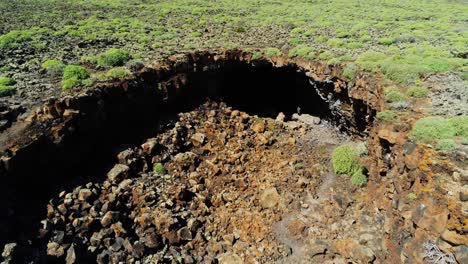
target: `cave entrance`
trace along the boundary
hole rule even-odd
[[[184,62],[166,67],[142,70],[133,80],[103,86],[88,90],[86,94],[53,102],[48,107],[54,109],[47,114],[55,114],[54,120],[43,123],[37,121],[31,125],[29,129],[41,136],[24,145],[10,157],[8,165],[3,166],[2,176],[6,179],[4,184],[6,191],[1,193],[0,224],[5,227],[0,232],[0,248],[3,243],[14,241],[27,245],[29,240],[36,236],[35,232],[46,209],[46,205],[51,196],[80,184],[90,181],[102,181],[105,177],[105,173],[115,161],[115,154],[122,145],[138,146],[147,138],[153,136],[174,121],[177,113],[191,111],[208,99],[224,102],[236,109],[255,115],[274,118],[282,111],[289,119],[293,113],[309,114],[328,120],[343,130],[352,132],[356,135],[364,136],[375,111],[361,100],[352,100],[345,89],[339,92],[334,90],[334,80],[318,81],[309,78],[304,70],[293,64],[279,67],[267,62],[252,63],[238,58],[226,58],[221,61],[216,61],[210,56],[190,57]],[[64,108],[72,111],[72,115],[65,116]],[[7,149],[3,153],[13,153]]]

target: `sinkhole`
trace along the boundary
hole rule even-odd
[[[146,139],[165,132],[178,122],[177,114],[192,111],[209,100],[227,105],[234,109],[262,118],[275,118],[282,112],[287,122],[295,114],[308,114],[325,120],[350,137],[366,138],[376,111],[366,100],[350,94],[355,84],[347,82],[338,73],[331,71],[325,66],[318,68],[308,67],[296,62],[277,63],[266,60],[251,60],[251,55],[241,52],[227,54],[195,53],[142,69],[130,80],[98,85],[94,88],[47,103],[28,126],[3,151],[3,161],[1,171],[4,183],[0,199],[0,226],[0,245],[13,241],[27,248],[24,255],[32,254],[30,250],[46,250],[37,239],[42,220],[47,214],[47,203],[62,191],[71,191],[75,186],[93,182],[103,182],[116,160],[116,153],[130,146],[140,146]]]

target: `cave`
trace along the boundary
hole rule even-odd
[[[23,146],[13,154],[10,149],[4,149],[3,154],[8,158],[1,170],[2,176],[5,180],[1,194],[0,215],[0,244],[12,241],[25,245],[30,241],[34,246],[35,231],[40,223],[40,216],[45,215],[46,205],[51,196],[78,184],[84,184],[89,181],[103,181],[121,146],[141,145],[145,138],[165,130],[176,122],[177,113],[190,111],[208,99],[219,102],[224,102],[236,109],[261,117],[275,118],[281,111],[289,120],[294,113],[309,114],[331,122],[341,131],[353,137],[366,137],[376,111],[364,101],[350,97],[347,90],[335,91],[335,83],[340,79],[332,76],[323,80],[316,80],[310,76],[309,72],[294,63],[279,66],[267,61],[246,61],[238,57],[215,61],[212,56],[191,56],[179,63],[173,63],[168,67],[141,69],[132,79],[99,86],[73,98],[66,98],[52,102],[45,106],[42,113],[53,117],[48,119],[34,122],[27,127],[29,135],[15,141]]]

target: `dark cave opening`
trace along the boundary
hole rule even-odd
[[[345,92],[337,93],[333,91],[333,81],[319,82],[312,80],[294,64],[282,67],[276,67],[270,64],[253,65],[246,62],[234,60],[221,65],[214,65],[200,69],[188,68],[184,71],[161,74],[151,70],[142,73],[133,81],[90,92],[69,105],[79,113],[73,118],[63,122],[63,137],[52,139],[52,133],[47,133],[19,152],[10,161],[8,167],[3,173],[6,189],[2,194],[0,208],[0,225],[4,227],[0,233],[0,247],[6,242],[17,242],[26,245],[36,237],[40,222],[46,213],[46,205],[50,197],[79,183],[105,180],[106,173],[115,159],[116,150],[125,145],[139,146],[146,138],[153,136],[173,122],[177,113],[190,111],[208,99],[224,102],[236,109],[258,116],[275,118],[281,111],[288,117],[297,112],[310,114],[333,122],[344,131],[354,131],[354,135],[365,135],[369,122],[365,115],[372,115],[373,110],[359,100],[355,105]],[[337,105],[349,105],[353,115],[342,113]]]

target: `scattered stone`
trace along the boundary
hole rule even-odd
[[[284,112],[281,112],[277,115],[276,120],[276,121],[280,122],[284,122],[285,116],[283,113]]]
[[[64,248],[57,243],[55,242],[49,242],[47,246],[47,254],[51,256],[62,257],[60,256],[64,255]]]
[[[76,254],[74,249],[74,245],[71,245],[69,249],[67,250],[66,263],[67,264],[72,264],[77,263],[76,260]]]
[[[5,244],[2,254],[2,257],[6,260],[12,258],[14,256],[15,250],[17,246],[17,244],[15,243],[7,243],[9,244]]]
[[[275,187],[270,187],[272,188],[268,188],[263,191],[260,197],[260,204],[263,208],[270,209],[275,207],[278,205],[280,198],[280,197]]]
[[[91,190],[87,189],[81,189],[79,192],[78,199],[81,201],[86,201],[92,194]]]
[[[121,164],[117,164],[108,172],[107,176],[109,180],[114,181],[120,181],[128,177],[129,169],[129,167],[125,165]]]
[[[468,245],[468,236],[466,235],[461,235],[455,232],[455,231],[446,230],[442,233],[441,238],[444,240],[454,245]]]
[[[263,133],[265,130],[265,126],[264,122],[263,122],[257,121],[259,122],[255,122],[251,127],[252,130],[257,133]]]
[[[206,136],[204,134],[200,133],[196,133],[191,137],[192,143],[195,147],[197,147],[201,146],[205,143],[206,139]]]

